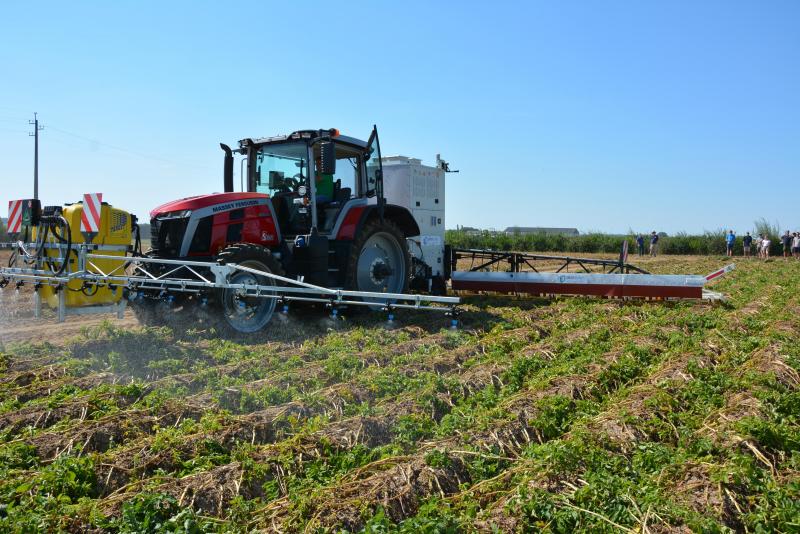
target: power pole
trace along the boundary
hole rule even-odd
[[[34,192],[33,199],[39,199],[38,190],[38,151],[39,131],[43,130],[44,126],[39,125],[38,117],[36,112],[34,112],[34,120],[29,122],[29,124],[34,126],[34,131],[29,133],[29,136],[33,136],[35,140],[34,167]]]

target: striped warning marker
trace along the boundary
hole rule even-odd
[[[99,232],[101,217],[102,193],[93,193],[91,194],[84,194],[83,199],[83,207],[81,221],[81,232],[88,234],[95,234]]]
[[[21,231],[22,215],[22,200],[9,201],[9,207],[8,225],[7,230],[9,234],[14,235]]]
[[[705,277],[706,280],[709,281],[713,280],[731,271],[735,268],[735,264],[729,264],[721,269],[710,274]]]

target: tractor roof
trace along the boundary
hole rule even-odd
[[[367,144],[365,141],[352,137],[339,134],[337,129],[321,129],[319,130],[300,130],[287,134],[254,139],[250,138],[243,139],[239,141],[240,150],[252,145],[260,145],[304,139],[313,139],[325,135],[331,135],[334,141],[343,143],[363,149],[367,149]]]

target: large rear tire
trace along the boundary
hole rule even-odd
[[[221,289],[218,296],[219,302],[225,321],[229,327],[237,332],[248,334],[256,332],[264,328],[270,321],[277,305],[277,298],[251,297],[244,296],[240,289]],[[245,244],[236,244],[228,247],[221,252],[217,258],[219,262],[235,264],[262,272],[283,276],[283,270],[278,261],[274,258],[269,250],[257,245]],[[228,284],[240,284],[278,287],[279,283],[272,278],[250,272],[238,270],[231,274],[228,280]]]
[[[365,224],[353,243],[347,265],[346,284],[347,289],[380,293],[406,293],[408,289],[411,269],[410,255],[404,234],[393,221],[374,219]],[[371,300],[365,297],[365,301]]]

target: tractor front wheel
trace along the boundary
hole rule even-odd
[[[225,320],[232,329],[241,333],[254,333],[265,327],[271,319],[277,304],[277,298],[250,296],[244,288],[228,288],[220,290],[219,299]],[[268,249],[256,245],[244,244],[236,244],[226,248],[217,257],[218,261],[228,264],[232,264],[263,273],[284,276],[281,266]],[[278,282],[274,278],[245,270],[236,270],[230,274],[227,283],[233,285],[255,285],[262,286],[261,294],[269,295],[269,289],[263,289],[263,285],[278,288]]]

